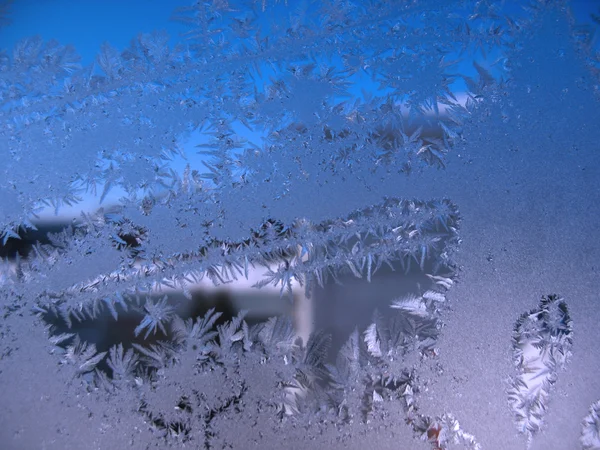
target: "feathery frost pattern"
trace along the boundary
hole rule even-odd
[[[587,414],[582,423],[582,430],[580,438],[581,445],[584,450],[595,450],[600,449],[600,401],[597,401],[590,406],[588,416]]]
[[[281,287],[281,294],[290,289],[291,279],[296,280],[309,291],[344,273],[351,273],[357,277],[370,279],[382,266],[397,262],[407,270],[411,267],[422,266],[428,261],[439,267],[452,264],[449,256],[457,244],[458,210],[449,201],[427,202],[387,199],[383,204],[357,211],[344,218],[315,224],[301,218],[289,226],[270,220],[241,242],[227,242],[212,240],[209,245],[146,264],[135,261],[130,248],[121,248],[113,237],[120,232],[109,224],[82,226],[73,232],[83,241],[90,231],[106,239],[104,245],[120,264],[117,270],[106,273],[97,273],[94,277],[53,292],[46,288],[46,281],[52,277],[60,278],[62,286],[68,279],[72,265],[68,265],[68,272],[57,271],[58,263],[65,260],[70,252],[70,244],[66,243],[62,247],[40,246],[38,252],[43,256],[21,264],[19,272],[30,281],[27,286],[28,292],[39,300],[36,307],[40,312],[57,314],[68,321],[95,318],[105,306],[116,316],[118,307],[125,309],[140,309],[140,296],[167,289],[187,292],[206,278],[216,286],[247,276],[249,267],[271,267],[275,261],[277,269],[268,269],[264,279],[256,287],[273,284]],[[146,300],[143,306],[144,319],[136,333],[146,329],[146,335],[159,329],[164,332],[163,321],[173,314],[165,298],[157,302]],[[438,240],[431,248],[421,245],[420,235],[434,232]],[[446,211],[444,228],[438,224],[437,204],[442,204]],[[137,257],[144,244],[140,237],[140,247],[133,249]],[[136,298],[132,302],[125,298]]]
[[[41,228],[40,214],[80,206],[85,194],[97,195],[104,208],[82,214],[67,226],[39,237],[30,250],[0,262],[0,381],[13,383],[17,361],[42,380],[43,394],[24,392],[16,405],[2,406],[8,416],[30,403],[58,418],[56,427],[32,447],[71,448],[69,426],[86,430],[85,447],[127,446],[134,448],[213,448],[349,446],[349,439],[395,427],[439,450],[450,448],[480,449],[484,446],[448,410],[431,417],[419,410],[420,397],[437,362],[447,294],[457,280],[453,256],[461,243],[459,207],[435,186],[433,198],[416,198],[396,186],[418,187],[438,170],[448,170],[451,153],[465,141],[465,128],[500,110],[501,121],[520,111],[510,82],[521,58],[519,40],[536,33],[540,18],[565,10],[563,1],[536,1],[517,13],[503,2],[456,0],[342,0],[303,2],[252,0],[205,0],[176,8],[173,18],[189,28],[174,47],[164,31],[137,35],[124,51],[103,43],[93,64],[83,66],[74,48],[37,37],[26,38],[0,56],[0,234],[3,250]],[[389,268],[399,278],[417,275],[423,280],[413,292],[389,299],[389,308],[373,311],[369,325],[354,330],[338,351],[329,332],[314,329],[304,341],[287,314],[258,321],[251,311],[220,312],[217,307],[192,304],[196,291],[250,280],[256,296],[275,290],[284,302],[296,303],[299,289],[307,299],[350,276],[373,285]],[[541,429],[552,386],[571,353],[573,331],[568,309],[559,296],[543,297],[539,308],[521,316],[514,329],[513,351],[517,372],[508,395],[518,428],[530,442]],[[192,135],[200,136],[204,168],[188,166],[180,173],[172,167],[173,158],[186,158],[181,142]],[[582,423],[581,445],[586,449],[599,448],[599,402],[595,402]],[[591,54],[592,33],[579,31],[577,44],[597,76],[598,55]],[[14,448],[23,448],[32,433],[29,427],[11,430]],[[10,20],[10,2],[0,2],[0,27]],[[472,59],[473,74],[461,73],[468,58]],[[116,191],[124,193],[118,201],[109,200]]]
[[[566,303],[557,295],[549,295],[541,300],[538,308],[522,315],[516,323],[513,335],[513,358],[518,374],[512,383],[509,393],[509,402],[515,414],[518,430],[526,436],[529,444],[534,435],[540,431],[543,423],[543,416],[549,405],[551,387],[556,381],[560,370],[564,368],[571,353],[573,336],[572,323]]]

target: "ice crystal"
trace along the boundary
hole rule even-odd
[[[567,360],[571,353],[572,341],[572,322],[565,302],[556,295],[550,295],[541,299],[539,308],[522,315],[515,326],[513,337],[513,359],[518,372],[509,391],[509,402],[515,414],[518,430],[526,436],[529,443],[542,426],[544,414],[549,404],[551,387],[556,381],[559,371],[565,367]]]
[[[595,402],[590,406],[589,413],[584,419],[582,425],[582,430],[580,440],[583,449],[590,450],[600,449],[600,402]]]

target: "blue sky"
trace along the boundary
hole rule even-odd
[[[11,5],[9,18],[13,23],[0,29],[0,49],[10,50],[19,39],[40,34],[44,40],[56,39],[62,44],[71,44],[81,56],[84,66],[92,63],[102,43],[108,41],[115,49],[124,50],[139,32],[148,33],[154,30],[166,30],[171,37],[171,45],[177,42],[180,34],[188,29],[181,24],[169,20],[178,2],[171,0],[17,0]],[[575,14],[578,20],[589,22],[590,11],[598,13],[600,2],[596,0],[578,0],[573,2]],[[197,134],[183,148],[194,167],[202,169],[199,156],[195,155],[194,145],[199,143]],[[184,160],[175,160],[174,167],[180,172],[185,165]],[[77,215],[82,205],[70,210],[63,210],[64,214]],[[106,201],[117,200],[122,193],[115,190]],[[86,209],[92,208],[96,205],[92,198],[86,198]],[[460,68],[460,71],[472,70],[470,61]],[[183,5],[191,3],[182,1]]]
[[[102,43],[107,41],[119,49],[124,49],[138,33],[164,29],[170,34],[173,43],[181,31],[185,31],[185,27],[178,23],[168,21],[177,2],[166,0],[16,0],[10,8],[12,24],[0,30],[0,48],[11,48],[19,39],[40,34],[45,40],[54,39],[65,45],[72,44],[82,57],[82,63],[86,65],[92,62]]]
[[[81,56],[84,64],[92,62],[102,43],[108,41],[117,49],[124,49],[138,33],[156,30],[166,30],[171,37],[171,43],[175,42],[179,33],[186,30],[186,26],[169,20],[175,6],[192,3],[187,1],[161,0],[16,0],[10,7],[11,25],[0,29],[0,49],[10,49],[19,39],[39,34],[46,40],[57,39],[60,43],[73,45]],[[572,0],[573,8],[578,20],[589,22],[589,14],[593,12],[600,13],[600,2],[596,0]]]

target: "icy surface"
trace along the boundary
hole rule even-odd
[[[0,273],[0,447],[9,449],[118,448],[392,448],[547,449],[600,448],[598,414],[600,354],[597,350],[600,165],[599,63],[593,31],[574,22],[569,2],[504,3],[373,0],[318,2],[198,2],[175,13],[191,30],[175,49],[163,33],[140,34],[124,52],[104,44],[94,65],[82,67],[74,49],[36,37],[20,43],[0,58],[0,230],[5,258]],[[44,207],[60,212],[94,191],[104,200],[117,190],[124,196],[47,233],[49,225],[38,219]],[[205,165],[173,168],[172,160],[186,156],[178,140],[197,133]]]

